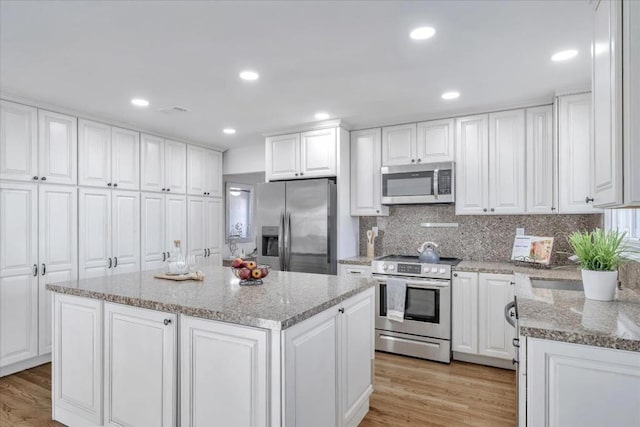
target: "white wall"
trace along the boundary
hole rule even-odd
[[[265,172],[265,144],[263,140],[262,142],[246,146],[228,149],[223,155],[223,175],[259,172]]]

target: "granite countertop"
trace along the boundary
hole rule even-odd
[[[550,268],[534,268],[517,266],[509,262],[468,261],[461,261],[457,266],[453,267],[453,271],[479,272],[484,273],[507,274],[520,273],[525,274],[533,278],[562,280],[581,281],[581,275],[579,270],[572,266],[566,266]]]
[[[533,288],[529,279],[516,277],[515,293],[517,298],[518,322],[520,334],[528,337],[640,352],[640,294],[628,289],[617,289],[614,301],[605,302],[586,299],[582,291],[570,291]]]
[[[50,291],[139,307],[244,325],[277,330],[288,328],[373,286],[373,282],[366,278],[274,271],[265,279],[263,285],[253,286],[241,286],[229,267],[208,267],[201,268],[206,277],[203,282],[193,281],[178,282],[153,278],[153,274],[161,271],[151,271],[118,275],[53,284],[47,284],[46,288]]]
[[[363,265],[370,266],[373,259],[376,259],[373,257],[359,256],[355,256],[353,257],[338,260],[339,265],[340,264],[353,265]]]

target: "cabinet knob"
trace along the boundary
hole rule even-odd
[[[171,323],[171,319],[164,319],[164,321],[163,322],[165,326],[169,325]]]
[[[411,162],[414,163],[417,161],[415,159],[411,159]]]
[[[419,159],[418,157],[417,162],[420,163],[421,161],[420,157]]]
[[[519,366],[519,361],[514,358],[513,360],[512,358],[512,364],[514,365],[518,364]]]
[[[453,277],[458,277],[458,275],[459,274],[455,273],[454,272]]]
[[[485,208],[484,207],[483,212],[487,212],[487,208]]]
[[[44,177],[39,178],[43,181],[46,181],[47,178],[43,176]]]
[[[37,180],[40,178],[37,176],[33,176],[33,180]]]
[[[300,174],[296,173],[295,172],[295,176],[298,176]]]
[[[166,191],[169,192],[170,190],[170,188],[167,188]]]
[[[166,188],[162,188],[161,191],[166,191]]]
[[[551,211],[555,211],[557,209],[555,207],[551,207]]]
[[[110,187],[112,186],[112,183],[108,183],[107,186]]]
[[[585,199],[585,203],[594,202],[594,198],[591,198],[587,196]]]
[[[380,210],[376,210],[376,213],[380,213]]]
[[[343,307],[338,310],[340,313],[344,313],[344,311],[345,311]]]
[[[303,176],[305,174],[302,172],[301,171],[300,176]]]
[[[493,208],[491,208],[490,211],[493,212],[496,210]]]
[[[113,186],[116,187],[119,185],[116,183],[114,183]]]

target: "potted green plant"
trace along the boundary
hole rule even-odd
[[[610,301],[614,298],[618,274],[618,265],[623,254],[627,249],[623,242],[626,234],[615,230],[605,231],[601,229],[596,229],[590,232],[574,232],[567,239],[580,264],[585,298],[603,301]]]

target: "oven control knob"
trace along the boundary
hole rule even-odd
[[[437,273],[438,269],[437,267],[432,267],[431,270],[432,273]]]
[[[446,269],[444,268],[440,268],[439,272],[440,274],[444,274],[446,273]]]
[[[387,268],[390,270],[395,270],[395,266],[393,265],[391,265]]]
[[[388,267],[386,264],[382,264],[381,268],[383,268],[381,269],[385,271],[389,268]]]

